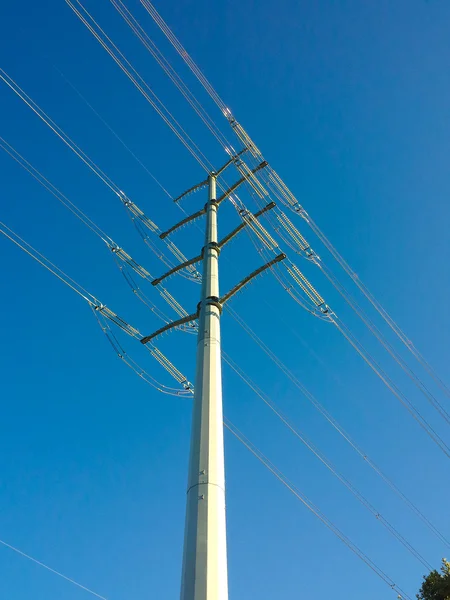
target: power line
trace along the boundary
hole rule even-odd
[[[67,2],[71,6],[71,8],[73,8],[74,11],[78,14],[77,12],[76,9],[74,9],[72,3],[67,0]],[[393,584],[390,584],[393,589],[396,589],[396,587]],[[81,4],[78,1],[77,4],[81,6]],[[119,198],[121,198],[121,193],[117,195],[119,195]],[[89,13],[87,13],[92,20],[92,17],[89,15]],[[89,27],[85,21],[85,24],[88,26],[89,29]],[[34,108],[32,106],[30,106],[30,104],[29,105],[31,108]],[[103,33],[104,33],[103,30],[100,30]],[[21,248],[24,249],[22,246],[20,246]],[[95,21],[94,22],[97,25],[97,23]],[[22,99],[24,99],[21,95]],[[108,38],[109,41],[111,40]],[[86,10],[83,8],[83,10]],[[55,133],[58,133],[55,131]],[[89,164],[87,163],[86,164],[88,164],[89,167]],[[155,231],[152,232],[155,233]],[[254,231],[254,233],[257,233]],[[9,238],[9,239],[12,239],[12,238]],[[105,315],[102,315],[102,316],[105,316]],[[126,331],[126,329],[123,330]],[[4,232],[2,231],[3,234]],[[28,104],[28,102],[26,102]],[[62,140],[63,138],[61,138]],[[92,168],[91,166],[90,168]],[[189,391],[191,391],[191,389]],[[110,0],[113,1],[113,0]],[[114,1],[113,4],[114,4]],[[36,112],[36,111],[33,111]],[[58,136],[61,137],[61,136]],[[9,237],[9,236],[6,236]],[[14,240],[11,240],[14,241]],[[43,264],[43,263],[40,263]],[[55,273],[52,273],[55,274]],[[74,290],[77,291],[77,290]],[[112,321],[115,322],[115,321]],[[118,323],[115,323],[118,324]],[[123,4],[121,3],[121,4]],[[114,46],[116,48],[115,46]],[[4,80],[4,81],[6,81]],[[120,190],[119,191],[120,192]],[[117,3],[116,3],[117,4]],[[99,40],[100,41],[100,40]],[[103,45],[103,44],[102,44]],[[67,142],[66,142],[67,143]],[[112,188],[111,188],[112,189]],[[116,192],[117,193],[117,192]],[[86,299],[86,298],[85,298]],[[89,301],[89,300],[88,300]],[[119,325],[120,326],[120,325]],[[138,373],[139,374],[139,373]],[[370,566],[370,565],[369,565]]]
[[[97,236],[108,245],[114,243],[112,239],[80,209],[72,202],[55,186],[41,173],[34,167],[16,150],[3,138],[0,135],[0,147],[48,191]]]
[[[224,149],[230,153],[235,153],[231,144],[214,121],[207,112],[204,107],[198,100],[154,42],[150,38],[147,33],[130,11],[121,0],[110,0],[111,3],[146,49],[153,57],[180,92],[222,147]]]
[[[450,398],[450,390],[433,368],[380,303],[356,274],[342,256],[334,247],[312,218],[300,204],[294,195],[275,171],[269,166],[268,176],[264,171],[261,176],[266,179],[268,184],[281,202],[304,220],[367,299],[404,345],[425,369],[446,395]],[[237,122],[229,109],[195,62],[149,0],[139,0],[169,41],[229,122],[237,136],[244,145],[250,148],[253,156],[260,160],[264,157],[241,125]]]
[[[295,375],[263,341],[256,334],[245,321],[242,317],[240,317],[232,307],[228,306],[226,308],[231,315],[249,336],[274,363],[281,371],[285,375],[337,432],[363,460],[425,524],[438,537],[450,548],[450,542],[429,520],[380,468],[376,464],[369,456],[352,438],[349,434],[304,385],[300,381]]]
[[[142,302],[160,319],[167,323],[169,319],[141,290],[134,280],[130,272],[131,269],[150,284],[154,279],[148,271],[140,265],[129,255],[103,230],[74,203],[55,186],[14,148],[0,136],[0,147],[61,203],[66,208],[73,214],[90,230],[104,242],[113,255],[114,259],[126,282],[138,299]],[[184,317],[188,314],[163,286],[159,286],[158,291],[161,296],[177,314]],[[191,326],[185,330],[192,330]]]
[[[396,385],[370,354],[360,343],[341,320],[335,319],[332,316],[332,319],[337,328],[368,365],[385,385],[408,411],[414,419],[449,459],[450,457],[450,448],[423,416],[414,406],[411,402]]]
[[[410,596],[406,593],[354,543],[331,521],[321,512],[319,508],[312,503],[274,464],[231,423],[228,419],[224,419],[224,423],[227,428],[257,459],[311,512],[329,529],[381,579],[395,592],[403,598],[407,600],[412,600]]]
[[[136,216],[141,219],[142,223],[154,233],[160,233],[159,227],[148,218],[124,193],[112,180],[109,176],[101,170],[98,166],[38,105],[30,98],[7,73],[0,68],[0,77],[17,96],[21,98],[44,123],[65,143],[84,164],[88,166],[95,175],[117,196],[124,206]],[[170,251],[181,263],[187,259],[171,240],[163,240],[165,244]],[[193,266],[187,278],[199,279],[199,275]]]
[[[273,218],[271,214],[267,215],[268,220],[284,242],[297,253],[301,255],[309,261],[318,266],[325,276],[339,293],[364,324],[396,362],[421,393],[425,396],[427,400],[446,422],[450,425],[450,415],[444,407],[415,372],[407,364],[393,347],[344,286],[315,252],[283,212],[278,209],[277,219],[279,220],[279,226],[273,225]],[[281,228],[285,229],[288,235],[293,239],[290,243],[281,232]]]
[[[91,305],[94,306],[101,304],[97,299],[86,290],[40,253],[8,227],[4,223],[0,222],[0,233],[1,233],[50,272],[71,289],[74,291]]]
[[[214,170],[209,162],[194,142],[141,76],[112,41],[87,10],[78,0],[73,1],[80,7],[80,11],[70,0],[65,0],[68,5],[122,70],[164,121],[202,167],[207,172]]]
[[[342,320],[338,318],[300,272],[293,273],[291,269],[287,266],[287,270],[315,306],[322,313],[324,318],[332,322],[344,337],[363,359],[366,363],[383,383],[387,387],[406,409],[414,419],[446,456],[450,459],[450,448],[420,412],[380,366],[371,355],[356,338]],[[281,278],[277,277],[285,290],[304,308],[313,315],[314,313],[299,300],[292,292],[292,287],[283,282]],[[266,244],[260,248],[255,247],[264,259],[266,253],[274,253],[280,250],[279,246],[271,247]],[[252,236],[255,232],[251,230],[247,229],[248,235]],[[446,421],[446,413],[441,414],[441,415]],[[296,269],[295,265],[291,264],[292,269]],[[438,405],[433,407],[438,409]],[[298,276],[302,277],[301,281]]]
[[[369,330],[376,338],[410,379],[420,392],[425,396],[427,400],[445,421],[450,425],[450,415],[442,405],[417,375],[405,362],[398,353],[389,343],[377,327],[369,318],[331,271],[316,254],[309,244],[296,229],[283,212],[278,210],[279,216],[277,215],[280,224],[292,238],[297,246],[296,253],[300,249],[301,254],[314,264],[319,267],[328,279]],[[329,312],[328,317],[336,326],[385,384],[404,405],[416,420],[429,432],[434,440],[435,433],[417,410],[380,368],[364,348],[359,343],[359,351],[357,345],[352,343],[347,329],[347,336],[342,330],[346,326],[337,324],[337,314]],[[318,316],[306,306],[293,292],[292,288],[278,275],[274,272],[276,277],[284,288],[298,304],[315,316]],[[255,244],[257,250],[262,256],[265,248],[260,248]],[[272,215],[268,214],[267,218],[272,224]],[[291,264],[293,270],[297,269],[295,265]],[[282,251],[278,245],[275,250]],[[280,227],[274,227],[278,232]],[[437,444],[441,444],[440,439]],[[281,236],[284,241],[285,237]]]
[[[217,93],[185,49],[151,3],[147,0],[141,0],[141,3],[157,24],[189,67],[225,116],[231,114],[230,111]]]
[[[142,3],[149,13],[196,75],[224,113],[227,114],[227,110],[224,104],[214,92],[211,85],[207,81],[193,62],[185,50],[153,7],[150,2],[143,0]],[[380,332],[372,328],[357,311],[359,315],[368,326],[370,331],[374,334],[422,393],[426,396],[427,400],[431,403],[445,420],[450,424],[450,416],[447,412],[416,375],[402,360],[389,344],[380,336]],[[304,304],[297,299],[292,293],[291,288],[281,282],[283,286],[304,308],[306,308]],[[386,382],[384,377],[381,377],[395,395],[399,397],[399,393],[393,390],[391,385]],[[417,419],[417,410],[407,406],[408,410],[412,410],[413,417]],[[272,175],[271,180],[276,183],[279,178]],[[173,82],[179,87],[180,79],[177,75],[178,80]],[[378,370],[372,365],[371,365],[375,372],[380,376]],[[430,426],[426,423],[425,428],[429,432]],[[285,197],[289,199],[289,194],[284,193]],[[431,430],[431,435],[434,440],[434,432]],[[282,211],[278,212],[287,219]],[[146,35],[140,27],[141,34]],[[161,65],[169,75],[168,71]],[[399,398],[403,404],[406,403]],[[285,189],[281,187],[282,192]],[[418,417],[422,420],[422,416]]]
[[[343,269],[350,276],[353,281],[383,319],[402,342],[439,386],[444,393],[450,398],[450,390],[429,363],[417,349],[412,342],[366,286],[332,245],[308,214],[307,218],[311,227]]]
[[[3,223],[0,221],[0,232],[32,258],[85,300],[93,310],[101,315],[98,319],[108,320],[113,323],[126,334],[139,341],[143,338],[142,334],[101,302],[34,248]],[[170,388],[159,382],[143,370],[135,362],[128,358],[123,350],[116,353],[119,357],[134,370],[146,375],[154,388],[161,392],[177,396],[191,393],[192,386],[185,376],[152,344],[147,344],[146,349],[157,362],[181,385],[181,389],[177,388]],[[102,327],[106,334],[109,329]]]
[[[120,189],[116,185],[66,134],[19,86],[4,70],[0,68],[0,77],[9,88],[27,104],[35,114],[40,117],[52,131],[80,158],[115,194],[120,196]]]
[[[111,126],[92,105],[86,98],[64,74],[56,67],[54,67],[63,79],[77,95],[103,124],[118,141],[122,146],[132,157],[145,171],[161,189],[169,198],[173,199],[173,197],[156,177],[136,154],[123,140]]]
[[[94,596],[102,600],[107,600],[106,597],[101,595],[89,588],[81,584],[75,580],[69,577],[45,564],[28,554],[0,539],[0,544],[41,567],[63,579]]]
[[[443,405],[439,401],[417,374],[407,364],[398,353],[386,339],[382,333],[345,288],[330,271],[327,266],[318,260],[317,264],[327,278],[348,304],[362,321],[368,329],[376,338],[391,356],[417,388],[426,398],[427,400],[447,423],[450,424],[450,415]]]
[[[79,0],[74,0],[87,17],[86,19],[70,0],[65,1],[113,59],[152,106],[163,120],[204,169],[209,173],[215,170],[213,165],[201,151],[198,146],[186,132],[163,103],[133,66],[129,60],[125,57]],[[151,47],[157,60],[188,101],[195,106],[196,111],[211,131],[217,139],[222,134],[219,129],[167,60],[153,43],[127,8],[121,3],[122,9],[115,0],[110,0],[133,30],[138,27],[136,34],[146,47]],[[234,150],[231,144],[225,145],[227,141],[225,137],[221,144],[228,155],[232,155]],[[223,184],[218,181],[217,185],[225,191]],[[247,166],[242,162],[242,168],[248,170]],[[235,163],[236,168],[240,169],[239,163]],[[249,175],[257,182],[250,171]]]
[[[319,460],[385,528],[424,566],[428,569],[432,571],[432,566],[400,533],[393,525],[388,522],[385,518],[369,501],[343,474],[339,472],[334,464],[295,426],[281,410],[279,406],[272,400],[269,397],[226,353],[223,353],[224,360],[242,380],[272,411],[280,420],[308,449]]]

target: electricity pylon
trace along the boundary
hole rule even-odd
[[[208,201],[204,208],[183,220],[159,236],[164,238],[181,226],[205,214],[206,218],[205,242],[200,255],[179,265],[151,283],[157,285],[168,276],[197,263],[203,262],[201,297],[196,312],[167,325],[141,340],[144,344],[164,332],[198,319],[198,330],[194,400],[188,481],[184,549],[180,600],[228,600],[224,456],[220,327],[220,318],[224,303],[256,276],[286,257],[282,254],[253,272],[224,296],[219,295],[219,257],[221,248],[251,222],[276,205],[272,201],[254,215],[244,210],[240,212],[244,222],[219,242],[218,235],[217,218],[220,204],[240,185],[252,177],[256,171],[265,167],[268,163],[262,163],[252,171],[248,172],[221,196],[217,199],[216,192],[217,177],[232,163],[238,164],[244,150],[231,158],[217,173],[210,173],[207,179],[178,197],[176,202],[189,193],[208,186],[209,192]]]

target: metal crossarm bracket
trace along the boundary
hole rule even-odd
[[[270,268],[277,263],[282,261],[286,258],[286,254],[282,253],[261,267],[260,267],[254,271],[233,288],[226,294],[220,298],[220,304],[222,305],[226,302],[252,280],[266,270]]]
[[[280,262],[286,258],[285,254],[281,253],[272,260],[255,270],[227,293],[214,303],[221,309],[223,305],[227,301],[244,287],[251,281],[259,275],[277,263]],[[153,339],[162,334],[172,329],[193,321],[197,319],[199,314],[199,306],[196,313],[184,317],[176,321],[167,324],[152,334],[141,339],[141,343],[145,345]],[[201,259],[201,256],[191,261]],[[186,265],[181,265],[177,268],[181,268]],[[153,285],[157,285],[156,284],[154,280]]]
[[[240,179],[225,192],[222,196],[217,199],[216,203],[218,205],[237,189],[240,185],[246,181],[254,174],[268,165],[267,161],[263,161],[256,167],[250,171]]]
[[[255,173],[268,165],[267,161],[262,161],[257,167],[250,171],[240,179],[232,186],[219,198],[215,202],[217,206],[234,192],[240,185],[246,181]],[[206,206],[200,210],[185,218],[167,230],[160,234],[160,239],[163,239],[181,227],[198,218],[205,214],[207,210]],[[235,161],[238,156],[248,149],[245,149],[230,159],[218,172],[221,172],[230,164]],[[177,200],[188,193],[202,186],[206,185],[207,181],[191,188],[181,196]]]
[[[244,153],[249,149],[246,146],[245,148],[232,157],[215,173],[215,177],[217,177],[221,175],[226,169],[229,166],[233,163]]]
[[[153,286],[157,286],[159,284],[165,279],[186,267],[199,262],[202,260],[202,255],[196,257],[178,265],[173,268],[160,277],[153,280],[151,283]]]
[[[204,207],[204,208],[189,216],[184,219],[176,224],[166,231],[162,233],[159,237],[163,239],[177,229],[201,216],[206,213],[206,207]]]
[[[208,184],[208,178],[200,183],[190,188],[181,194],[181,195],[174,199],[175,203],[179,202],[182,198],[204,187]]]
[[[248,222],[244,221],[242,223],[221,240],[218,244],[219,248],[223,247],[227,243],[248,225]],[[253,218],[258,218],[266,212],[272,209],[276,206],[275,202],[269,202],[264,208],[257,212],[253,214]]]
[[[203,257],[203,253],[201,255],[177,265],[160,277],[155,279],[151,282],[153,286],[157,286],[165,279],[176,273],[184,268],[201,261]],[[236,228],[221,240],[217,245],[219,250],[243,229],[249,222],[244,221]],[[253,218],[258,218],[263,214],[276,206],[274,202],[270,202],[261,210],[253,214]],[[188,220],[185,220],[180,223],[166,233],[159,237],[163,237]],[[188,219],[195,218],[197,215],[206,213],[206,209],[203,209]]]
[[[175,204],[176,203],[186,196],[203,188],[208,184],[208,178],[200,183],[190,188],[181,194],[181,195],[174,199]],[[222,174],[225,169],[234,162],[244,153],[249,149],[246,147],[228,160],[215,174],[216,178],[217,177]]]
[[[168,324],[158,330],[152,334],[143,338],[140,340],[142,344],[146,344],[153,339],[158,336],[165,332],[182,325],[195,320],[198,318],[198,313],[195,313],[182,318],[178,320]]]

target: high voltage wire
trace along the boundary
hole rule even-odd
[[[120,190],[108,176],[78,147],[46,113],[32,100],[4,70],[0,68],[0,78],[17,96],[21,98],[28,107],[65,143],[102,181],[112,191],[117,195],[120,195]]]
[[[90,161],[90,159],[88,159],[87,155],[85,155],[88,160]],[[82,152],[81,149],[80,150],[79,148],[80,152]],[[65,133],[64,135],[66,135]],[[86,162],[85,160],[84,162]],[[36,112],[36,111],[35,110],[35,112]],[[42,118],[42,117],[41,116],[41,118]],[[62,130],[61,129],[61,131],[62,131]],[[67,143],[67,142],[66,141],[66,143]],[[83,154],[84,154],[84,153],[83,152]]]
[[[79,147],[76,147],[79,152],[76,152],[76,153],[79,157],[83,159],[83,163],[84,162],[94,170],[94,172],[96,172],[94,168],[90,165],[92,165],[92,161],[83,153]],[[43,118],[38,111],[39,110],[39,108],[34,102],[32,106],[28,101],[25,100],[29,106],[30,106],[33,108],[34,112]],[[62,132],[59,127],[58,130],[63,133],[63,137],[59,134],[58,134],[60,138],[67,143],[68,143],[66,139],[68,136]],[[57,134],[58,132],[54,127],[51,127]],[[22,99],[24,99],[22,95],[18,94]],[[57,127],[56,124],[53,123],[54,126]],[[7,84],[11,86],[9,87],[12,87],[10,83]],[[284,284],[285,289],[289,289],[285,286]],[[103,181],[105,181],[104,177],[103,179],[102,177]],[[28,98],[32,103],[31,99]],[[37,108],[38,110],[36,110],[36,106]],[[50,123],[52,123],[51,121],[50,119]],[[46,113],[43,114],[46,116],[48,116],[44,114]],[[34,109],[33,107],[34,104]],[[118,190],[117,186],[116,187]],[[12,89],[14,89],[13,87]],[[15,89],[14,91],[16,91]],[[43,120],[45,120],[44,118]],[[106,175],[105,177],[107,177]],[[83,154],[80,154],[81,153]],[[298,302],[298,299],[297,300]],[[370,365],[370,362],[369,363]]]
[[[359,278],[352,270],[348,264],[319,229],[308,214],[309,223],[311,227],[340,265],[350,277],[376,310],[406,347],[420,363],[439,386],[446,395],[450,398],[450,390],[423,356],[415,347],[413,343],[406,335],[382,306]]]
[[[129,271],[132,270],[150,283],[153,279],[150,273],[135,261],[122,248],[76,205],[55,186],[0,135],[0,147],[61,203],[98,237],[105,243],[112,254],[119,269],[123,275],[125,280],[136,296],[160,319],[166,323],[170,321],[169,317],[162,312],[154,303],[149,300],[136,283]],[[158,286],[158,291],[161,296],[178,315],[182,317],[188,314],[166,289],[162,286]]]
[[[118,6],[119,6],[121,5],[124,6],[122,2],[118,2],[116,0],[111,0],[112,4],[116,7],[117,10],[119,10]],[[68,1],[68,0],[66,0],[68,4],[68,3],[77,15],[80,16],[78,13],[74,8],[71,2]],[[88,26],[88,28],[91,30],[92,33],[94,33],[95,36],[95,33],[90,29],[89,25],[83,19],[81,19],[85,23],[86,26]],[[258,233],[256,231],[254,231],[254,234],[258,235]],[[77,2],[78,5],[82,6],[80,2]],[[94,21],[95,25],[98,26],[98,24]],[[30,107],[34,110],[33,106],[30,106],[30,104],[29,104]],[[93,168],[86,162],[87,165],[90,166],[91,169]],[[101,119],[100,115],[98,115],[98,113],[96,113],[97,115]],[[83,160],[82,156],[79,155],[80,158]],[[128,61],[127,61],[127,64],[131,66],[130,63],[128,63]],[[103,30],[100,29],[101,32],[104,33]],[[116,48],[117,49],[117,47],[115,46],[113,44],[114,48]],[[136,159],[139,161],[139,159],[138,160],[136,156],[134,156]],[[92,17],[90,17],[89,13],[87,13],[91,19]],[[111,40],[108,38],[109,43]],[[184,145],[186,145],[186,143],[185,143],[183,141]],[[57,131],[54,132],[57,133],[59,135]],[[62,137],[61,139],[63,139],[63,141],[65,141]],[[5,82],[5,79],[2,77],[2,79],[4,79]],[[154,230],[153,233],[156,233]],[[103,182],[108,183],[106,181]],[[107,126],[110,127],[105,123]],[[145,4],[145,2],[142,3]],[[83,10],[86,10],[83,8]],[[9,83],[6,81],[6,83]],[[113,130],[111,130],[114,133]],[[149,173],[153,177],[151,174],[151,173]],[[148,2],[147,4],[149,4]],[[101,44],[102,42],[100,42]],[[121,55],[123,57],[123,55]],[[23,97],[22,99],[24,99]],[[27,102],[27,104],[29,103]],[[394,587],[393,589],[395,589]],[[61,136],[58,136],[61,137]],[[120,142],[120,139],[119,139]],[[122,15],[122,16],[124,16]],[[80,17],[80,18],[82,18]],[[124,17],[124,18],[126,18]],[[35,112],[37,112],[35,111]],[[116,137],[118,137],[116,136]],[[111,188],[111,189],[113,189]],[[113,190],[113,191],[115,191]],[[119,191],[121,191],[119,190]],[[118,193],[116,192],[116,193]],[[168,194],[168,195],[170,195]],[[119,197],[121,197],[119,196]],[[46,266],[44,265],[44,266]],[[391,586],[391,587],[393,587]],[[191,140],[192,141],[192,140]],[[123,144],[124,145],[124,144]]]
[[[303,253],[310,260],[319,266],[330,281],[373,334],[445,421],[450,425],[450,415],[442,405],[428,389],[423,382],[405,362],[350,296],[345,289],[322,262],[283,212],[277,208],[279,222],[286,230]],[[221,136],[220,130],[177,73],[151,39],[128,8],[119,0],[110,0],[133,31],[194,109],[225,149],[230,145],[227,139]],[[189,60],[188,54],[175,37],[150,2],[146,1],[141,2],[152,17],[191,68],[211,95],[212,86],[201,75],[200,71],[193,62]],[[394,383],[386,383],[386,376],[380,374],[380,370],[373,360],[363,356],[349,338],[343,334],[346,338],[361,355],[367,363],[397,397],[406,407],[412,415],[430,435],[436,442],[436,434],[429,425],[423,422],[423,418],[400,391],[396,391]],[[285,285],[275,271],[280,271],[282,267],[278,266],[273,271],[275,275],[283,286],[303,308],[310,311],[298,297],[293,294],[292,287]],[[268,180],[269,185],[279,180],[278,176],[272,174]],[[224,103],[220,101],[218,105],[227,116],[229,111],[225,107]],[[446,444],[437,439],[438,444],[446,452]],[[265,217],[272,222],[272,214]],[[285,192],[284,197],[289,199],[290,195]],[[280,227],[275,227],[280,235]],[[284,202],[278,193],[277,197]],[[295,246],[290,245],[295,251]]]
[[[405,395],[395,384],[392,380],[369,353],[364,348],[342,321],[331,318],[338,329],[363,359],[386,386],[396,397],[428,435],[444,453],[450,459],[450,448],[423,416],[414,406]]]
[[[228,420],[225,418],[224,423],[227,428],[257,459],[311,512],[329,529],[374,572],[395,592],[401,595],[400,597],[408,600],[412,600],[410,596],[406,593],[379,567],[330,520],[321,512],[319,508],[312,503],[277,467]]]
[[[301,254],[311,262],[320,268],[326,277],[369,330],[376,338],[409,378],[421,393],[425,396],[427,400],[437,411],[446,422],[450,425],[450,415],[444,407],[416,373],[412,370],[399,354],[386,339],[379,329],[367,315],[348,291],[333,274],[330,270],[311,248],[304,238],[294,241],[297,245],[297,251],[293,246],[289,244],[298,254],[299,248]],[[291,234],[296,237],[296,231]],[[272,215],[268,215],[269,220]]]
[[[171,80],[204,123],[222,147],[235,154],[235,152],[230,143],[204,108],[180,77],[176,71],[151,39],[132,13],[121,0],[109,0],[147,50],[153,57]]]
[[[63,79],[83,102],[110,132],[137,163],[153,180],[162,190],[169,199],[174,200],[174,198],[161,182],[148,168],[145,164],[129,146],[123,140],[106,120],[92,105],[86,98],[66,76],[56,67],[54,67]],[[176,205],[180,211],[187,215],[188,213],[181,203],[177,202]],[[146,236],[142,234],[142,230],[137,227],[136,228],[146,244],[148,242]],[[199,229],[200,229],[197,223],[193,224]],[[153,252],[153,246],[150,245],[152,250]],[[135,225],[135,227],[137,222],[133,221]]]
[[[29,244],[8,227],[4,223],[0,222],[0,232],[27,254],[35,260],[86,301],[91,305],[96,306],[101,304],[100,301],[91,294],[63,271],[50,261],[42,254],[36,250]]]
[[[351,447],[366,463],[394,492],[424,523],[436,536],[448,546],[450,547],[450,542],[408,498],[394,483],[374,462],[369,456],[350,436],[347,432],[316,398],[300,381],[296,376],[262,340],[236,312],[232,307],[226,305],[226,309],[236,321],[253,340],[305,397]]]
[[[102,600],[107,600],[106,596],[103,596],[89,588],[81,584],[75,580],[54,569],[46,564],[38,560],[32,556],[24,552],[16,547],[11,545],[3,540],[0,539],[0,544],[32,562],[52,573],[72,584],[77,587]]]
[[[394,581],[354,544],[315,506],[296,488],[287,479],[246,437],[229,421],[225,420],[225,425],[238,440],[242,443],[312,512],[342,541],[386,583],[395,591],[401,592],[404,598],[410,598],[393,582]],[[56,271],[64,273],[15,234],[12,230],[0,223],[11,235],[0,229],[2,233],[17,245],[80,295],[95,309],[94,303],[80,293],[76,286],[67,283],[73,280],[66,275],[60,276]],[[0,543],[21,555],[79,587],[105,600],[105,598],[51,568],[19,550],[1,541]],[[101,312],[102,316],[110,319],[126,332],[125,322],[109,311]],[[53,270],[42,260],[36,259],[35,253],[55,268]],[[173,367],[171,375],[177,379],[177,370]],[[16,241],[15,236],[30,249],[27,249]],[[193,394],[193,387],[187,390],[189,394]],[[151,383],[145,378],[146,383]]]
[[[334,324],[344,337],[363,359],[383,383],[401,403],[414,419],[446,456],[450,459],[450,449],[442,438],[407,397],[398,387],[371,355],[354,336],[346,325],[331,310],[316,291],[309,285],[310,294],[299,278],[293,273],[289,266],[277,266],[272,271],[286,291],[304,308],[314,315],[312,310],[305,306],[292,291],[292,285],[288,285],[283,278],[276,275],[275,271],[287,268],[288,272],[307,294],[314,307],[319,310],[317,317],[322,311],[322,316]],[[276,245],[272,247],[260,233],[257,237],[258,241],[262,241],[263,245],[258,247],[257,242],[253,241],[256,249],[266,261],[266,254],[273,255],[280,252],[281,248]],[[253,229],[246,228],[247,234],[251,237],[256,233]],[[262,224],[259,231],[263,231]],[[441,414],[445,419],[446,414]],[[299,271],[297,274],[303,277]]]
[[[108,245],[114,245],[113,240],[82,211],[73,203],[57,188],[10,145],[4,138],[0,136],[0,147],[48,191],[80,220],[87,227],[104,242]]]
[[[289,420],[287,416],[283,414],[279,406],[253,381],[244,372],[224,351],[223,354],[224,360],[233,370],[255,393],[271,410],[292,433],[311,451],[322,463],[352,494],[408,551],[428,569],[432,570],[432,566],[400,533],[395,527],[388,522],[385,518],[343,474],[339,472],[334,464]]]
[[[321,261],[316,261],[319,267],[327,278],[363,322],[369,330],[378,340],[413,383],[439,413],[446,422],[450,424],[450,415],[443,405],[439,401],[422,380],[408,365],[399,354],[386,339],[378,328],[358,304],[356,301],[340,282],[334,276],[325,264]]]
[[[97,315],[100,324],[107,320],[113,323],[126,334],[139,341],[143,338],[141,333],[112,311],[73,279],[2,222],[0,222],[0,232],[13,243],[85,300]],[[191,385],[185,376],[181,374],[167,358],[160,352],[156,346],[147,344],[146,348],[153,358],[181,385],[182,389],[169,387],[159,382],[143,369],[121,349],[118,355],[122,360],[136,372],[142,373],[151,385],[159,391],[166,394],[179,396],[191,393]],[[110,341],[109,333],[109,327],[101,327]]]
[[[127,76],[160,116],[206,172],[214,170],[212,166],[194,142],[141,76],[81,3],[77,0],[73,3],[69,0],[65,0],[68,5]],[[79,6],[79,10],[75,5]]]
[[[381,520],[380,521],[384,523],[385,525],[393,534],[406,547],[420,560],[427,566],[429,566],[423,558],[424,557],[420,557],[420,554],[415,551],[403,537],[389,524],[388,523],[383,521],[384,518],[378,513],[376,513],[377,518]],[[371,508],[370,509],[371,505],[362,496],[358,496],[358,492],[356,492],[357,496],[363,503],[366,507],[369,507],[369,511],[370,510],[374,511],[373,507]],[[351,493],[355,493],[355,491],[353,487],[348,483],[346,483],[347,487],[353,492]],[[337,475],[340,480],[344,483],[345,481],[342,476],[338,475]],[[330,468],[336,473],[332,466],[330,466],[330,463],[324,463],[329,465],[327,466]],[[135,370],[136,373],[142,377],[142,374],[137,371],[139,370]],[[149,383],[151,383],[150,382],[143,377],[143,379]],[[76,291],[75,287],[71,286]],[[12,239],[9,235],[8,238],[9,236],[11,240]],[[316,455],[318,454],[315,451]],[[309,446],[311,450],[311,448],[309,445],[308,448]],[[322,457],[321,460],[323,460]]]
[[[207,173],[214,172],[215,170],[213,165],[201,151],[198,146],[186,132],[140,74],[136,70],[131,63],[122,53],[100,26],[79,0],[73,0],[80,7],[79,11],[70,0],[65,1],[99,42],[136,87],[140,91],[162,119],[178,138]],[[243,163],[242,169],[246,170],[247,175],[256,182],[258,181]],[[232,155],[232,147],[222,146],[228,155]],[[218,182],[220,188],[225,191],[222,183]],[[234,165],[239,169],[239,164]]]
[[[391,356],[426,399],[447,423],[450,424],[450,415],[444,407],[416,373],[411,369],[358,304],[352,296],[333,274],[283,212],[276,209],[279,226],[273,225],[273,216],[269,213],[264,216],[280,236],[280,228],[284,228],[291,237],[291,243],[281,234],[281,238],[293,250],[317,266],[340,294],[368,329]],[[300,301],[292,291],[292,287],[287,285],[278,275],[277,278],[284,288],[294,299],[298,303],[312,314],[315,314]],[[380,368],[370,356],[368,361],[345,334],[346,338],[371,367],[377,375],[381,376],[379,372]],[[330,314],[330,319],[343,333],[335,319]],[[411,410],[416,414],[416,409],[410,406]],[[277,266],[278,272],[283,267]],[[384,375],[383,381],[388,385],[384,380],[388,376]],[[397,395],[398,394],[390,388],[392,392]],[[406,400],[407,405],[411,404]]]
[[[115,245],[112,239],[103,231],[84,213],[73,203],[56,188],[40,173],[2,138],[0,136],[0,144],[8,153],[12,157],[22,166],[49,191],[59,200],[88,227],[105,242],[109,245],[111,244]],[[125,352],[109,328],[100,322],[102,328],[106,334],[117,354],[122,357],[125,357]],[[141,376],[143,376],[142,372],[138,369],[134,369],[132,365],[128,364]]]
[[[49,191],[68,208],[74,214],[86,225],[104,241],[109,242],[115,245],[112,239],[91,220],[74,204],[58,190],[40,173],[4,140],[0,137],[0,146],[3,141],[3,148],[20,164],[25,168]],[[101,324],[102,328],[107,335],[118,355],[122,357],[125,356],[125,352],[120,346],[116,338],[111,340],[112,335],[110,329],[108,330],[105,326]],[[139,369],[135,371],[139,374]],[[129,364],[133,370],[136,370]]]
[[[225,104],[190,56],[186,50],[170,29],[152,4],[147,0],[141,0],[141,3],[157,24],[169,40],[203,86],[214,101],[225,115],[231,114],[229,110]]]
[[[136,154],[123,140],[104,118],[99,113],[86,98],[64,74],[56,67],[54,67],[62,78],[77,95],[103,124],[118,141],[122,146],[132,157],[146,172],[169,198],[173,199],[172,195],[167,190]]]
[[[119,199],[126,208],[130,211],[153,233],[160,233],[159,227],[144,215],[144,214],[124,193],[119,187],[56,123],[36,104],[4,70],[0,68],[0,77],[16,95],[24,101],[24,102],[74,153]],[[181,262],[188,260],[171,240],[164,239],[164,243],[172,254]],[[198,280],[200,276],[194,267],[191,267],[189,272],[186,276],[191,279]],[[149,242],[152,251],[155,252],[154,246]],[[170,260],[166,262],[167,265],[171,266]],[[132,216],[133,222],[136,221]]]
[[[301,205],[283,181],[273,169],[269,166],[269,176],[262,172],[262,177],[266,179],[272,190],[276,191],[276,196],[286,206],[302,217],[335,259],[403,344],[425,369],[446,395],[450,398],[450,390],[429,363],[365,285],[354,272],[342,256],[334,247],[312,218]],[[262,155],[256,146],[236,120],[227,106],[167,24],[149,0],[139,0],[144,7],[206,91],[232,126],[237,136],[244,144],[253,148],[253,155],[262,159]]]

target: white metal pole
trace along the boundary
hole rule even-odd
[[[195,386],[188,485],[181,595],[181,600],[228,600],[228,589],[226,539],[225,490],[223,428],[221,357],[220,340],[220,320],[218,259],[219,253],[217,227],[216,180],[213,173],[209,178],[209,200],[207,205],[205,245],[203,251],[203,279],[200,305]]]

